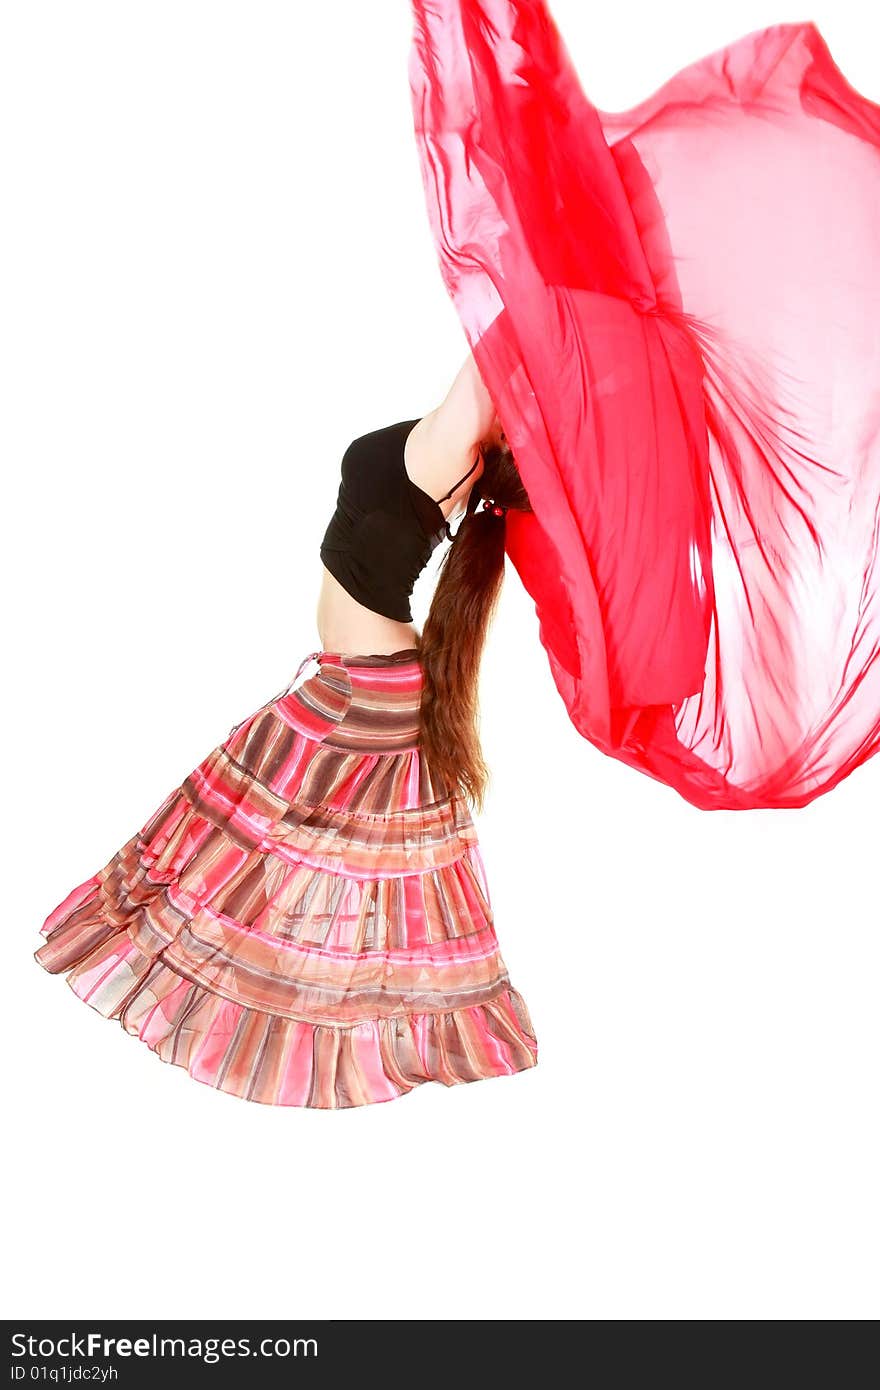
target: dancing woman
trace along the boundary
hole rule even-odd
[[[600,113],[588,102],[543,0],[415,0],[410,76],[417,147],[440,266],[473,353],[438,410],[358,437],[344,454],[337,509],[323,539],[319,640],[287,689],[231,731],[103,870],[79,886],[48,918],[39,960],[97,1009],[204,1082],[255,1101],[334,1108],[393,1098],[430,1079],[452,1084],[534,1066],[535,1034],[501,961],[471,809],[481,807],[486,775],[476,727],[479,655],[508,556],[533,600],[553,677],[575,727],[600,750],[661,781],[703,809],[795,808],[823,795],[880,749],[880,410],[877,302],[876,209],[880,195],[880,109],[846,82],[814,24],[770,26],[690,65],[630,112]],[[408,602],[415,581],[438,544],[447,544],[427,622],[417,634]],[[318,669],[297,685],[310,657]]]
[[[104,868],[73,890],[45,921],[37,959],[50,973],[64,973],[76,995],[200,1081],[240,1097],[269,1104],[340,1108],[393,1099],[432,1079],[448,1085],[514,1073],[536,1064],[537,1048],[527,1009],[508,979],[496,938],[485,871],[470,808],[482,809],[487,777],[479,743],[477,687],[481,650],[504,575],[506,513],[531,507],[490,397],[470,356],[440,406],[426,416],[374,430],[354,440],[344,454],[337,506],[319,549],[324,570],[316,617],[321,648],[304,658],[287,690],[246,718],[172,793]],[[414,583],[441,542],[447,545],[426,624],[418,634],[409,605]]]

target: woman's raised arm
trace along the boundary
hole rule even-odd
[[[475,463],[480,445],[498,429],[496,410],[470,352],[441,404],[422,419],[410,434],[407,444],[407,469],[413,480],[431,496],[439,498]],[[475,480],[472,474],[467,486]]]

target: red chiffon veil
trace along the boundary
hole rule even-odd
[[[599,111],[587,100],[547,6],[539,0],[415,0],[409,71],[416,139],[431,228],[444,280],[513,450],[535,512],[507,515],[508,554],[531,597],[556,686],[575,728],[596,747],[670,786],[704,810],[802,806],[827,791],[877,751],[880,734],[880,304],[880,109],[848,85],[814,24],[780,24],[749,35],[681,71],[643,103],[622,114]]]

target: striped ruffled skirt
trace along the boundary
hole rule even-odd
[[[418,713],[422,674],[416,648],[388,655],[309,654],[286,691],[243,721],[174,791],[104,868],[72,891],[44,922],[45,943],[35,957],[51,973],[64,973],[76,995],[198,1080],[245,1099],[271,1104],[337,1109],[393,1099],[430,1080],[451,1084],[510,1074],[535,1065],[538,1050],[526,1007],[510,983],[499,950],[476,831],[465,801],[436,787],[419,746]],[[310,660],[318,671],[296,684]]]

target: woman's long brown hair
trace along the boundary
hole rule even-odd
[[[423,752],[433,777],[445,782],[449,793],[463,795],[475,809],[482,810],[489,774],[480,746],[478,685],[480,663],[488,629],[501,591],[504,576],[506,518],[478,506],[485,497],[509,509],[532,510],[509,445],[505,442],[483,447],[484,468],[468,496],[467,508],[441,565],[439,577],[418,645],[423,674],[420,715],[420,735]]]

